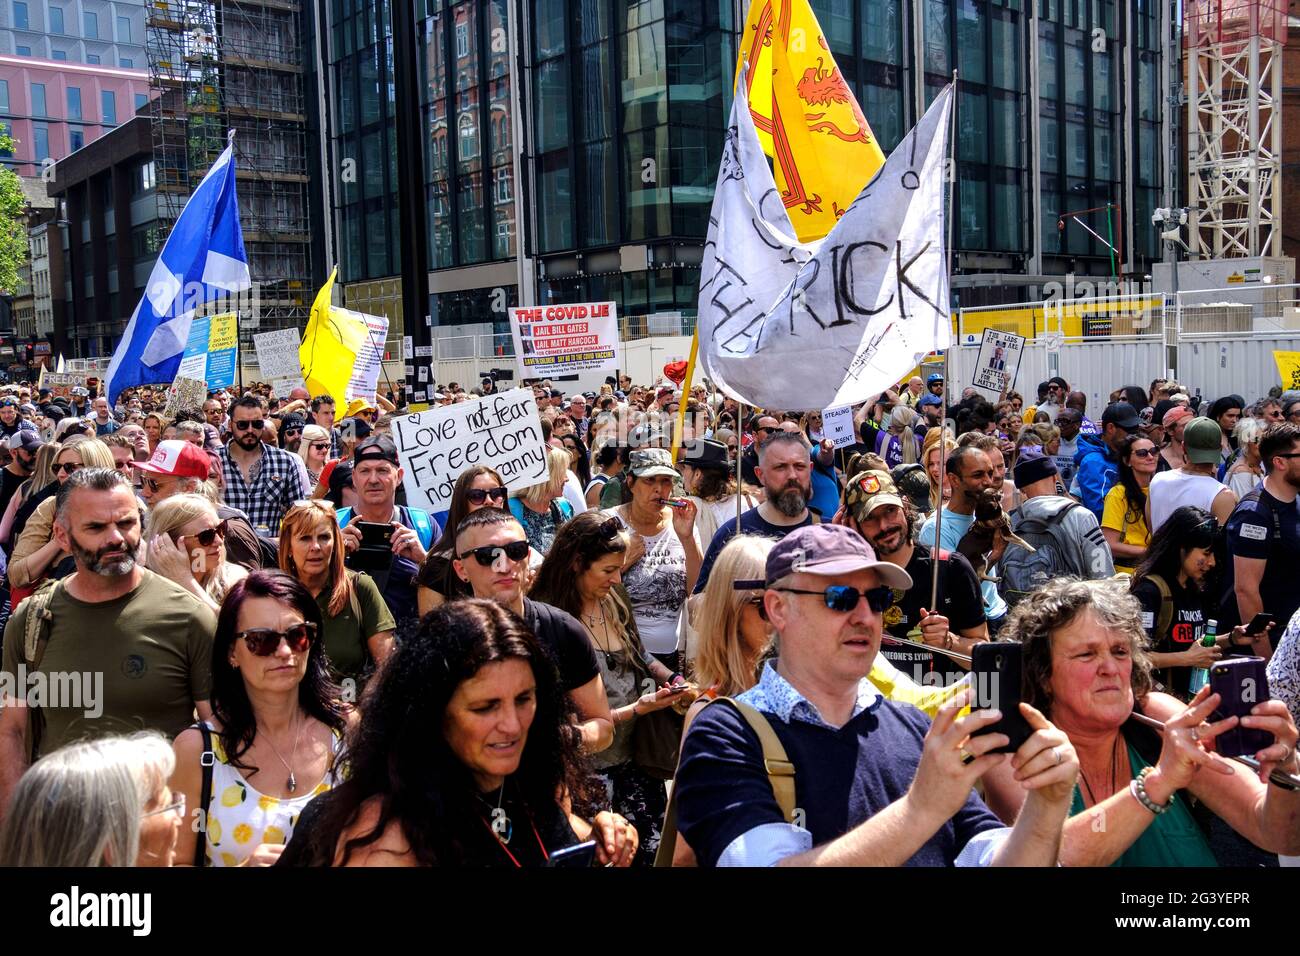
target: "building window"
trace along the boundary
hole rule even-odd
[[[55,6],[49,6],[49,32],[53,34],[61,35],[65,33],[64,24],[64,18],[62,8]]]
[[[512,171],[511,167],[501,167],[496,170],[494,196],[497,203],[511,203]]]
[[[101,101],[102,121],[106,124],[117,124],[115,97],[115,93],[109,90],[105,90],[101,92]]]
[[[8,80],[0,80],[0,112],[7,113],[10,111]]]
[[[67,61],[67,55],[66,51],[60,50],[52,50],[51,54],[51,58],[56,61]]]
[[[152,160],[141,165],[141,178],[140,182],[142,191],[147,191],[153,189],[156,184],[156,171],[154,162]]]
[[[99,39],[98,19],[97,13],[90,11],[86,11],[83,15],[83,31],[86,38],[93,39]]]
[[[67,118],[73,120],[82,120],[82,111],[81,90],[76,87],[68,87],[66,91],[67,107]]]
[[[134,93],[134,105],[137,113],[146,106],[148,102],[148,98],[147,94],[141,93]]]
[[[87,64],[95,65],[100,64],[101,60],[99,54],[86,54],[86,60]]]
[[[132,43],[132,38],[131,22],[129,17],[119,16],[117,19],[117,41],[120,43]]]
[[[33,125],[34,145],[34,159],[38,164],[43,162],[50,157],[48,128],[45,125]]]
[[[46,91],[45,84],[41,83],[31,83],[31,103],[32,111],[34,116],[44,117],[48,115],[46,100]]]
[[[75,152],[84,146],[84,133],[80,130],[70,130],[70,150]]]
[[[461,59],[466,58],[469,54],[469,34],[468,23],[457,23],[455,30],[456,42],[456,52],[457,58]]]
[[[134,69],[134,63],[132,59],[128,58],[121,58],[119,61],[119,67],[127,69]]]
[[[28,3],[21,0],[16,0],[13,4],[13,16],[15,28],[25,30],[29,29]]]

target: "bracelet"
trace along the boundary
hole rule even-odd
[[[1143,768],[1130,784],[1130,790],[1133,796],[1148,810],[1158,816],[1171,808],[1174,802],[1174,795],[1171,795],[1169,801],[1163,805],[1155,803],[1148,794],[1145,787],[1145,779],[1154,769],[1148,766]]]

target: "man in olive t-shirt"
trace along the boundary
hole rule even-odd
[[[74,741],[141,730],[155,730],[171,737],[199,716],[209,718],[212,641],[216,623],[214,614],[180,586],[137,565],[135,558],[141,541],[140,510],[127,477],[110,469],[81,469],[59,489],[53,537],[75,558],[76,573],[58,583],[49,605],[48,644],[34,676],[23,663],[27,616],[35,597],[21,604],[6,627],[0,681],[0,814],[4,811],[16,782],[30,761],[29,732],[42,723],[35,758]],[[40,720],[34,724],[26,702],[39,707]]]

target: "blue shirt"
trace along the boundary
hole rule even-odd
[[[754,534],[778,540],[798,528],[814,523],[811,512],[799,525],[774,525],[761,517],[759,508],[755,507],[743,513],[739,522],[741,534]],[[737,521],[729,520],[720,526],[713,537],[704,556],[694,593],[702,593],[706,587],[712,567],[722,549],[737,533]]]
[[[941,549],[955,552],[962,538],[974,523],[974,514],[967,515],[955,514],[945,507],[943,512]],[[1007,614],[1008,607],[992,581],[981,581],[980,586],[986,618],[991,621],[1000,619]],[[926,519],[917,535],[917,540],[931,549],[934,549],[934,537],[935,519],[932,515]]]
[[[920,760],[929,720],[916,708],[884,700],[866,679],[861,682],[853,715],[841,728],[828,725],[814,706],[767,663],[758,685],[737,698],[767,716],[795,769],[797,825],[784,821],[763,762],[761,745],[749,725],[733,706],[712,704],[695,719],[685,739],[675,785],[679,828],[702,866],[768,865],[842,836],[907,793]],[[917,851],[907,865],[987,865],[1008,831],[972,791],[964,806]]]

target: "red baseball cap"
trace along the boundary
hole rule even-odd
[[[176,477],[195,477],[205,479],[209,477],[211,460],[207,453],[189,441],[179,440],[166,440],[158,443],[150,460],[146,462],[131,462],[133,466],[143,471],[155,474]]]

